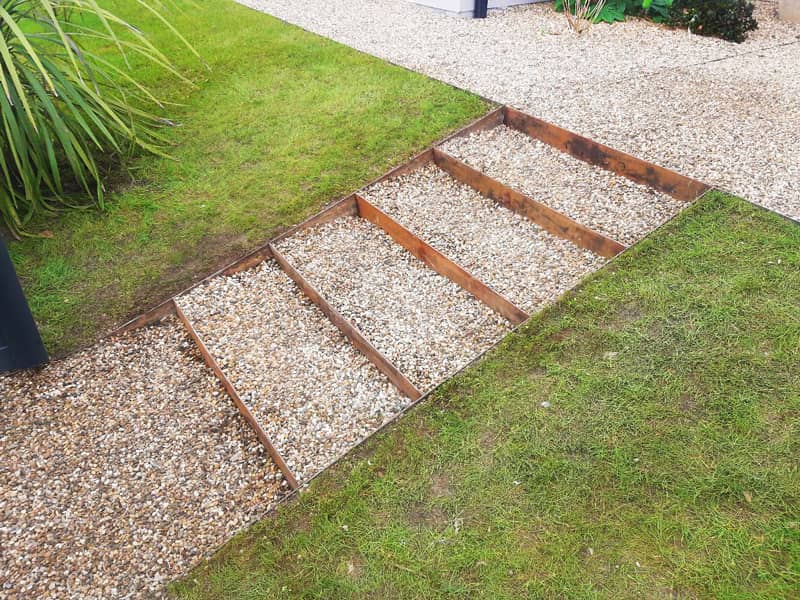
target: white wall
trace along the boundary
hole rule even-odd
[[[409,0],[416,3],[427,6],[450,13],[457,14],[461,16],[472,17],[474,6],[474,0]],[[489,0],[488,5],[488,9],[499,8],[503,8],[514,5],[545,1],[549,0]]]

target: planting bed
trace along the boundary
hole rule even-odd
[[[411,402],[393,387],[384,375],[375,368],[298,289],[273,260],[233,276],[214,278],[176,301],[251,411],[298,480],[306,480]]]
[[[312,229],[307,229],[280,242],[277,247],[338,310],[359,328],[378,350],[391,361],[422,391],[429,388],[462,366],[509,331],[509,323],[455,284],[440,276],[391,240],[381,229],[363,219],[347,217]]]
[[[605,262],[603,258],[582,249],[567,240],[551,235],[529,220],[483,196],[470,187],[457,181],[432,164],[409,174],[382,182],[367,189],[364,195],[367,199],[481,280],[528,313],[533,312],[560,295],[575,284],[584,275],[598,268]]]

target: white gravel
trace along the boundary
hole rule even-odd
[[[529,313],[535,312],[573,286],[584,276],[605,264],[605,259],[580,248],[566,240],[553,236],[525,218],[484,197],[466,185],[458,182],[435,166],[429,165],[410,174],[375,185],[364,192],[365,197],[483,282]]]
[[[467,19],[441,14],[405,0],[361,0],[321,3],[311,0],[238,0],[245,4],[369,53],[512,106],[616,148],[728,190],[790,216],[800,219],[800,172],[796,153],[800,140],[800,26],[776,20],[777,2],[756,2],[759,28],[741,45],[673,30],[637,18],[613,25],[597,25],[580,37],[567,31],[563,16],[554,12],[550,3],[490,12],[489,19]]]
[[[422,391],[438,383],[500,338],[510,329],[510,324],[455,284],[437,274],[392,241],[384,232],[367,221],[356,217],[347,217],[319,227],[305,230],[279,243],[278,248],[337,309],[360,329],[367,339]]]
[[[403,409],[410,401],[393,387],[385,376],[376,369],[296,287],[274,262],[268,261],[253,269],[228,277],[217,277],[177,301],[225,373],[299,481],[307,479],[349,450],[353,445]]]
[[[687,203],[674,200],[667,195],[576,159],[520,132],[504,126],[494,128],[452,140],[442,146],[443,150],[495,179],[572,218],[576,221],[626,245],[632,244],[686,207]]]
[[[0,597],[11,599],[74,598],[78,599],[147,598],[166,596],[162,584],[181,575],[247,523],[270,508],[282,493],[281,476],[212,374],[206,369],[181,327],[172,321],[109,340],[39,371],[0,377],[0,454]]]

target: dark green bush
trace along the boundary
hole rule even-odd
[[[595,21],[611,23],[618,21],[624,21],[626,16],[641,16],[649,18],[654,21],[687,28],[693,33],[717,37],[730,41],[741,42],[746,38],[748,32],[758,27],[752,16],[754,6],[746,0],[607,0]],[[555,0],[555,9],[560,12],[564,9],[565,1],[572,8],[574,4],[573,0]]]
[[[672,25],[687,27],[692,33],[717,37],[734,42],[741,42],[745,40],[748,32],[757,28],[757,23],[753,16],[754,5],[746,0],[674,0],[670,13],[669,21]]]

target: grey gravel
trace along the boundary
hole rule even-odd
[[[435,166],[429,165],[410,174],[375,185],[364,192],[365,197],[486,284],[529,313],[536,311],[575,285],[582,276],[597,269],[605,263],[604,259],[578,247],[566,240],[553,236],[525,218],[484,197],[466,185],[458,182]]]
[[[224,371],[299,481],[307,479],[343,454],[357,442],[403,409],[410,401],[393,387],[385,376],[376,369],[296,287],[276,264],[270,260],[251,270],[228,277],[218,277],[178,299],[178,303]]]
[[[309,0],[239,0],[247,5],[374,55],[517,108],[598,141],[740,195],[779,212],[800,219],[800,168],[796,153],[800,140],[800,25],[777,20],[777,1],[755,2],[759,26],[742,45],[691,34],[638,19],[612,25],[597,25],[581,36],[570,33],[550,3],[490,12],[488,19],[465,19],[438,13],[405,0],[354,0],[344,3]]]
[[[686,207],[688,203],[676,201],[667,195],[576,159],[522,133],[503,126],[448,141],[442,148],[447,152],[505,184],[597,231],[629,246]]]
[[[340,312],[354,323],[374,346],[399,368],[402,373],[421,390],[428,389],[464,365],[504,335],[511,328],[508,322],[456,285],[429,269],[394,242],[381,230],[365,220],[349,216],[315,228],[305,230],[280,242],[278,248]]]
[[[190,340],[174,321],[99,343],[98,345],[37,371],[0,377],[0,454],[0,596],[11,599],[70,598],[82,599],[147,598],[166,596],[162,584],[184,573],[243,526],[272,507],[285,490],[281,476],[214,377],[198,357]]]

